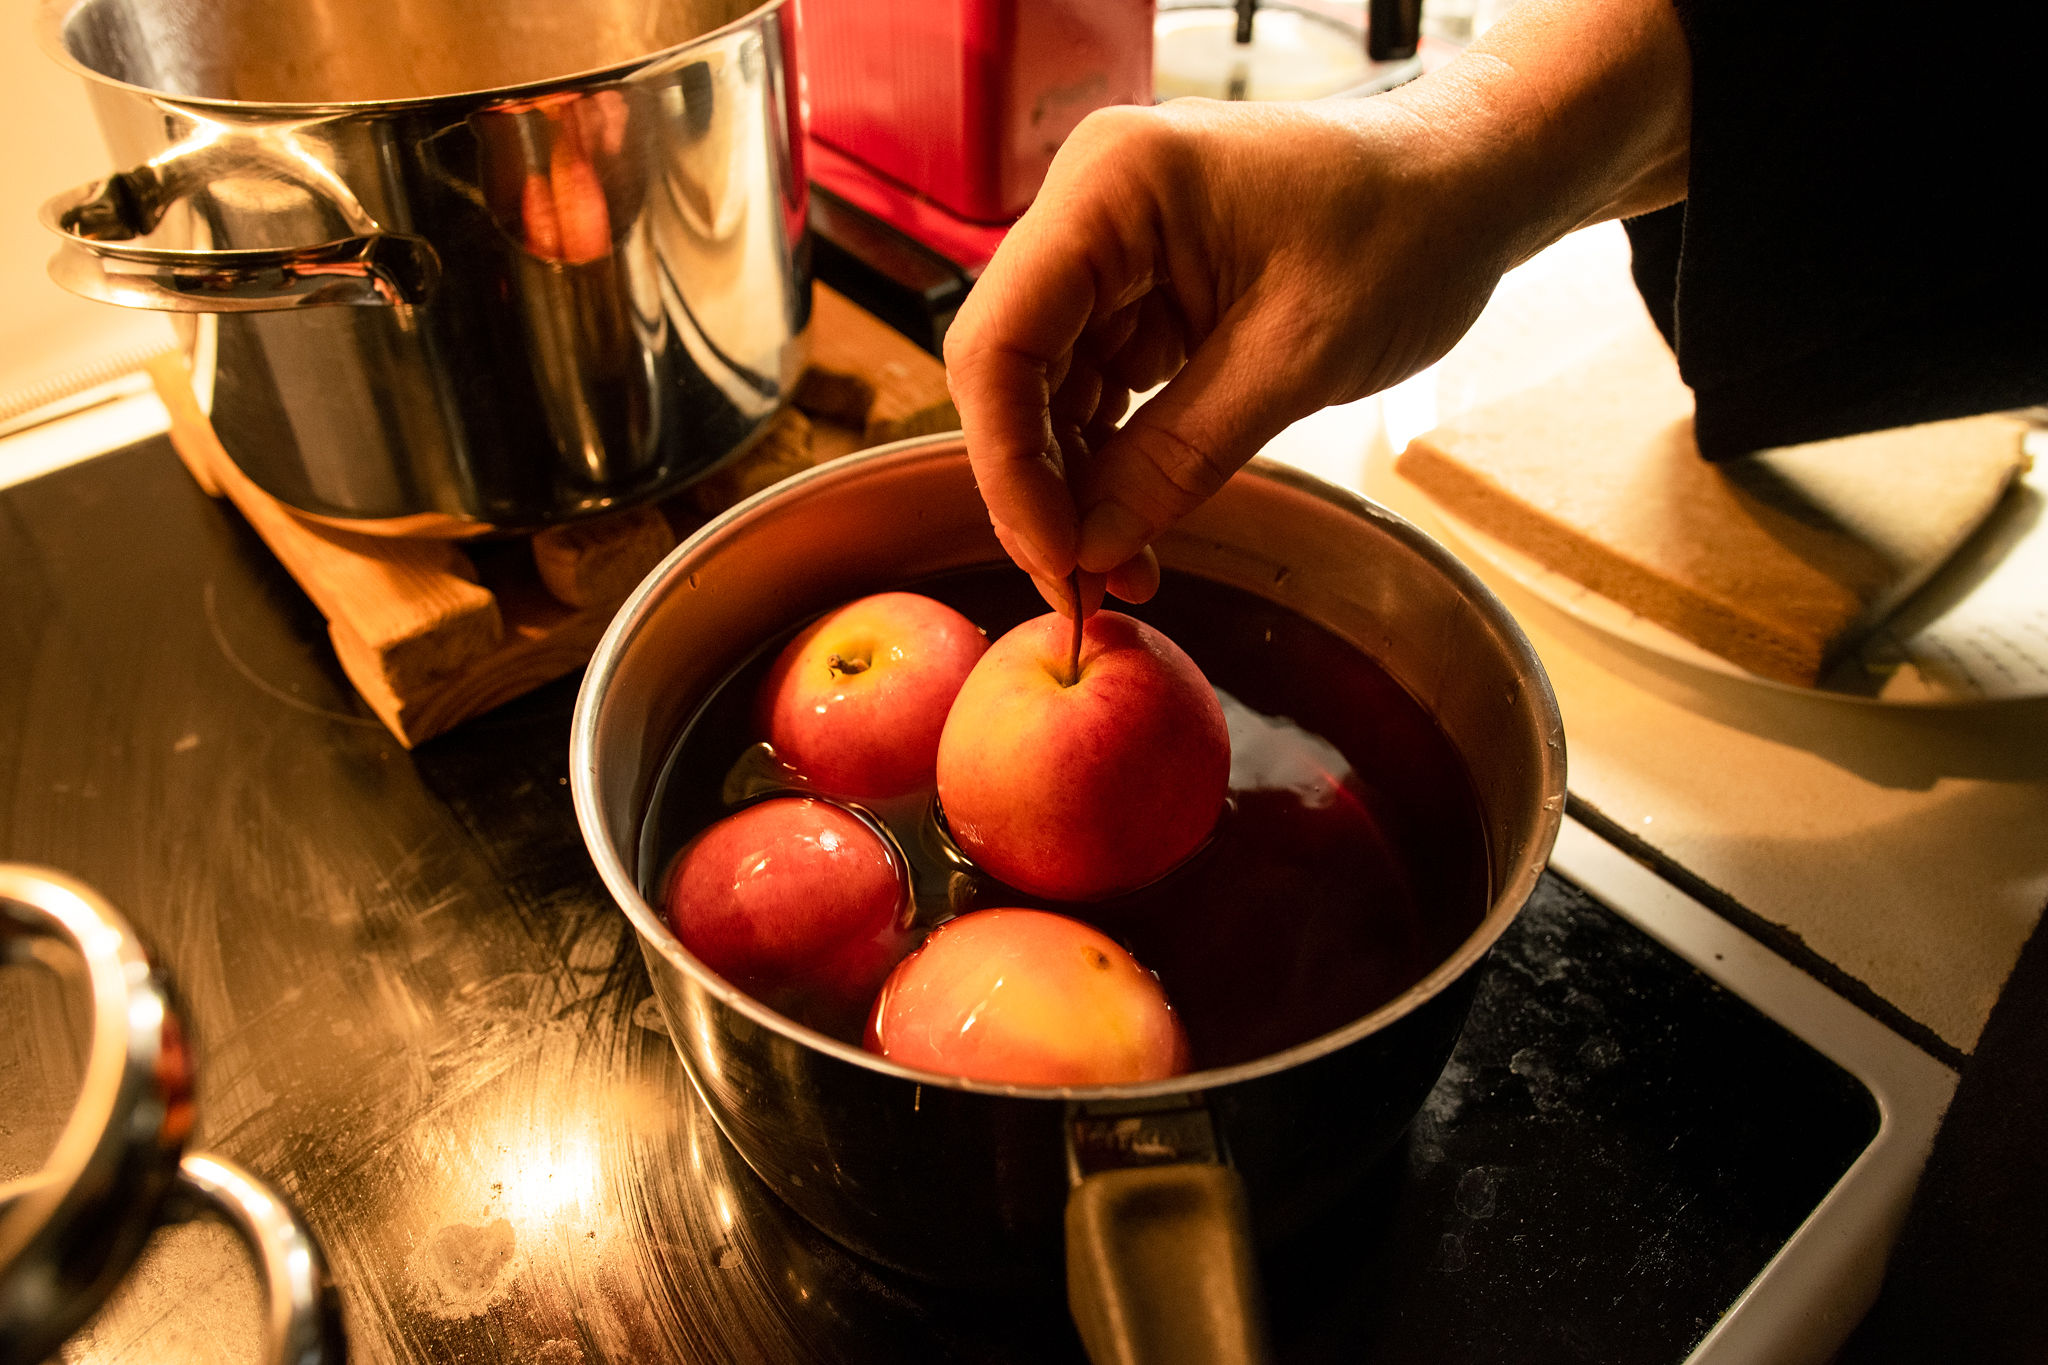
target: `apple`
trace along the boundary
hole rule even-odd
[[[683,946],[719,975],[778,1009],[809,1022],[849,1018],[856,1028],[879,985],[910,944],[900,922],[907,899],[907,879],[899,858],[875,828],[844,808],[813,797],[783,795],[749,806],[712,824],[683,848],[671,864],[663,885],[663,915]]]
[[[1188,656],[1156,629],[1120,613],[1100,611],[1087,618],[1077,677],[1070,676],[1073,622],[1055,613],[1027,621],[992,644],[955,697],[938,745],[936,786],[948,828],[960,849],[990,874],[1020,891],[1057,900],[1096,900],[1134,889],[1160,878],[1203,844],[1225,804],[1230,768],[1229,739],[1222,708],[1210,684]]]
[[[907,592],[891,592],[858,599],[825,614],[798,633],[780,653],[757,697],[757,724],[778,757],[822,793],[858,800],[886,799],[931,786],[941,729],[960,685],[989,646],[985,635],[961,613],[929,597]]]
[[[885,981],[869,1018],[864,1044],[868,1050],[906,1066],[987,1081],[1034,1085],[1107,1085],[1160,1079],[1184,1072],[1190,1064],[1186,1034],[1157,979],[1115,941],[1080,921],[1036,909],[1001,908],[976,911],[942,924]]]

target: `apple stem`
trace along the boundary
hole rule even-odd
[[[1080,662],[1085,617],[1082,603],[1080,571],[1078,567],[1071,573],[1069,582],[1072,594],[1073,610],[1073,622],[1067,686],[1077,685],[1080,675]]]

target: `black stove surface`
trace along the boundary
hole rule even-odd
[[[0,857],[55,865],[94,884],[124,910],[172,973],[199,1041],[199,1146],[239,1159],[295,1198],[329,1251],[356,1361],[1047,1361],[1079,1357],[1059,1299],[1029,1286],[1002,1300],[938,1294],[863,1264],[790,1215],[723,1144],[661,1029],[627,921],[610,906],[579,842],[566,783],[571,678],[406,753],[357,702],[333,660],[320,618],[229,506],[208,502],[157,440],[0,493]],[[1697,1343],[1877,1132],[1877,1110],[1862,1085],[1568,883],[1550,875],[1492,956],[1464,1040],[1405,1143],[1310,1235],[1266,1254],[1264,1270],[1281,1357],[1301,1361],[1679,1361]],[[217,1241],[169,1240],[65,1359],[214,1359],[253,1349],[254,1318],[142,1293],[223,1254]],[[0,1135],[0,1180],[35,1162],[68,1101],[58,1068],[30,1058],[62,1045],[38,993],[8,989],[0,1029],[0,1073],[24,1100]]]

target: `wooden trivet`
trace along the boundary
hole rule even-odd
[[[679,540],[718,512],[793,473],[869,445],[958,427],[941,363],[825,285],[814,291],[810,362],[791,408],[739,459],[665,502],[553,528],[520,540],[464,543],[366,536],[305,520],[259,489],[230,461],[194,395],[183,357],[160,355],[147,368],[171,417],[171,441],[193,477],[210,495],[231,500],[327,619],[336,656],[356,689],[406,748],[584,665],[622,600]]]

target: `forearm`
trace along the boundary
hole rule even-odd
[[[1511,265],[1580,226],[1649,211],[1685,198],[1691,123],[1691,56],[1671,0],[1520,0],[1469,50],[1441,70],[1383,97],[1427,126],[1432,147],[1451,160],[1469,190],[1471,210],[1490,224]]]

